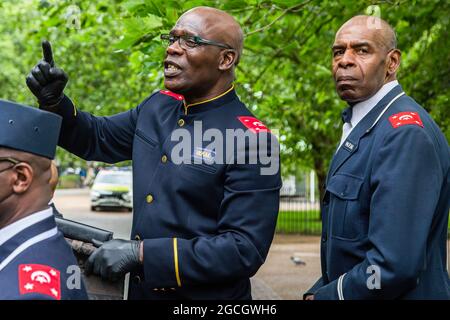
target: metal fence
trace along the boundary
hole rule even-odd
[[[276,232],[281,233],[292,233],[308,235],[321,235],[321,230],[320,207],[318,202],[311,202],[303,197],[298,196],[294,197],[281,197],[280,206],[277,225]]]
[[[303,197],[298,196],[294,197],[290,196],[291,197],[281,197],[280,206],[276,230],[279,233],[291,233],[307,235],[321,235],[321,230],[320,207],[319,202],[311,202]],[[450,240],[450,224],[449,222],[448,237]]]

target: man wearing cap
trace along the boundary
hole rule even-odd
[[[340,144],[332,160],[326,181],[326,189],[322,209],[322,230],[321,253],[322,276],[306,295],[308,299],[450,299],[450,283],[446,263],[446,251],[450,192],[450,153],[446,138],[426,110],[404,92],[397,80],[397,71],[400,65],[400,52],[397,47],[395,32],[387,22],[377,17],[357,16],[347,21],[337,32],[332,49],[332,69],[338,95],[350,105],[343,114],[343,132]]]
[[[44,42],[44,59],[30,72],[26,83],[37,98],[41,108],[63,115],[63,122],[59,145],[84,159],[109,162],[133,159],[134,213],[131,240],[113,240],[104,244],[89,258],[88,269],[112,281],[131,271],[128,299],[251,299],[250,279],[264,262],[274,235],[279,203],[279,191],[281,184],[277,141],[265,126],[252,115],[239,99],[234,89],[234,70],[239,61],[243,44],[243,35],[239,24],[228,13],[212,8],[198,7],[183,14],[169,34],[160,37],[167,42],[166,58],[164,62],[165,90],[154,93],[134,109],[109,117],[97,117],[76,109],[70,99],[62,93],[68,78],[62,70],[54,66],[49,45]],[[222,138],[214,139],[215,147],[209,147],[211,140],[198,142],[189,140],[198,128],[200,140],[204,131],[224,138],[227,131],[239,131],[258,144],[249,147],[250,142],[239,147],[225,157],[226,142]],[[246,161],[263,149],[268,152],[276,168],[269,169],[260,161]],[[187,146],[182,152],[175,152],[180,138],[186,136]]]
[[[51,176],[51,161],[54,157],[61,121],[59,116],[43,111],[6,101],[0,100],[0,282],[1,286],[0,299],[17,299],[22,300],[34,299],[45,300],[88,299],[76,261],[71,249],[56,226],[52,209],[47,206],[53,194],[49,183]]]

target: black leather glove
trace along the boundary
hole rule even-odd
[[[51,46],[48,41],[43,41],[42,44],[43,54],[44,58],[33,68],[26,78],[26,84],[37,99],[41,109],[54,112],[57,111],[59,102],[64,98],[64,89],[68,81],[68,77],[62,69],[56,67],[54,63]]]
[[[91,254],[85,265],[85,274],[88,275],[92,273],[99,275],[104,279],[111,281],[116,281],[118,280],[127,273],[136,269],[140,264],[140,241],[116,239],[113,239],[103,244]],[[102,243],[94,240],[95,246]]]

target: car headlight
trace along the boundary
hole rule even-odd
[[[131,201],[133,196],[132,192],[130,190],[130,192],[123,194],[123,199],[127,201]]]
[[[99,197],[100,197],[100,192],[96,191],[91,191],[90,195],[91,197],[91,198],[95,199]]]

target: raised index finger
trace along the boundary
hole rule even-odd
[[[54,64],[52,50],[50,42],[46,41],[48,40],[43,40],[45,41],[42,41],[42,47],[44,59],[45,62],[49,63],[53,68]]]

